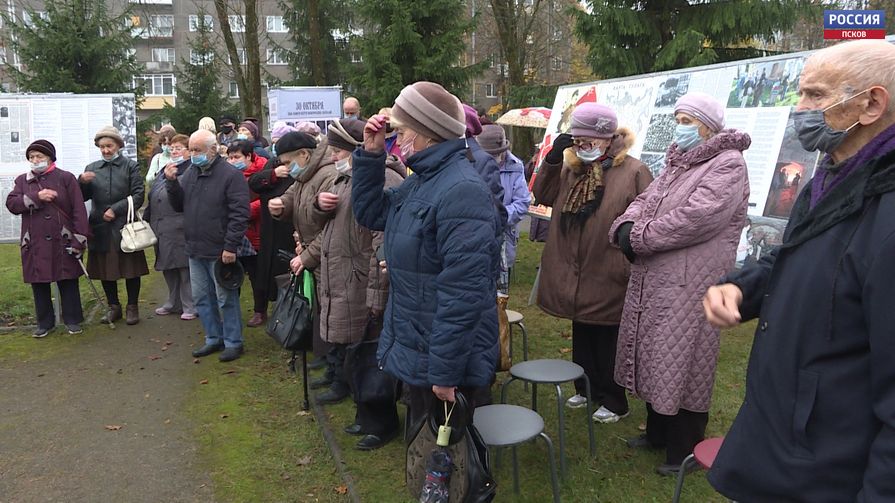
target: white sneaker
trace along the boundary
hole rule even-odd
[[[611,411],[603,406],[602,406],[592,415],[592,419],[596,422],[607,424],[610,423],[615,423],[629,415],[629,413],[625,413],[624,415],[619,415]]]
[[[585,406],[587,401],[586,397],[579,394],[576,394],[567,400],[566,405],[568,407],[574,409],[580,408]]]

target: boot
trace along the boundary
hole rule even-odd
[[[329,389],[322,393],[317,395],[316,400],[318,404],[323,404],[323,405],[339,403],[340,402],[349,396],[349,390],[346,384],[336,381],[331,385]]]
[[[122,318],[122,310],[120,304],[111,304],[106,314],[101,320],[101,323],[106,324],[114,323]]]
[[[136,325],[140,320],[138,308],[136,304],[130,304],[126,306],[126,325]],[[120,307],[119,305],[119,319],[120,317]]]
[[[266,313],[258,312],[254,312],[253,316],[247,323],[247,327],[258,327],[263,325],[267,322],[267,317]]]

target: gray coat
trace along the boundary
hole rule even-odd
[[[176,211],[171,204],[165,182],[165,178],[163,174],[154,180],[149,192],[147,207],[144,213],[144,220],[148,221],[158,240],[155,249],[156,255],[155,270],[162,271],[188,267],[188,259],[185,249],[184,214]],[[191,164],[187,161],[178,166],[178,178]]]
[[[137,163],[123,155],[119,155],[114,161],[101,160],[91,163],[85,168],[85,172],[95,172],[95,179],[87,184],[82,179],[80,185],[84,201],[92,200],[92,207],[89,216],[89,222],[92,234],[89,244],[90,252],[108,253],[110,244],[116,248],[120,246],[121,230],[126,223],[128,206],[127,197],[132,195],[135,208],[141,207],[144,200],[144,182]],[[110,207],[117,217],[111,222],[106,222],[102,216]]]

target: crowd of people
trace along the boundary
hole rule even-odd
[[[537,303],[545,313],[572,321],[572,359],[582,367],[592,387],[592,420],[612,424],[630,415],[629,393],[645,402],[646,432],[627,441],[630,448],[665,449],[665,461],[655,469],[662,475],[678,475],[683,460],[705,436],[720,345],[720,329],[759,318],[746,381],[746,398],[708,477],[720,492],[739,501],[883,501],[895,498],[895,387],[892,291],[895,215],[895,73],[895,46],[872,41],[843,44],[817,52],[806,60],[793,119],[802,147],[825,154],[815,176],[798,197],[782,246],[740,270],[734,270],[736,248],[746,220],[750,187],[744,155],[752,140],[746,132],[725,128],[725,106],[709,95],[690,91],[674,105],[675,138],[657,179],[630,151],[636,139],[608,105],[584,102],[573,109],[569,130],[557,136],[539,168],[532,190],[536,202],[553,208],[542,258]],[[224,116],[187,136],[167,127],[158,132],[160,149],[144,178],[135,162],[120,155],[123,139],[113,127],[103,128],[94,137],[102,159],[87,166],[79,178],[56,166],[55,146],[42,139],[27,148],[29,171],[18,178],[6,206],[21,217],[23,279],[33,287],[38,338],[55,328],[50,283],[58,283],[68,333],[80,333],[83,317],[78,288],[81,255],[87,250],[86,272],[103,284],[109,308],[103,320],[139,323],[140,278],[149,273],[144,252],[122,253],[120,243],[129,199],[141,207],[157,236],[155,269],[163,272],[169,295],[155,313],[202,321],[206,344],[192,353],[198,358],[219,352],[221,362],[239,358],[244,349],[240,281],[223,280],[226,270],[245,269],[254,297],[249,327],[263,325],[280,275],[310,270],[317,281],[318,312],[313,349],[326,373],[312,383],[321,404],[337,403],[353,395],[349,351],[358,344],[378,341],[377,366],[403,386],[410,432],[437,400],[453,401],[459,389],[473,407],[490,403],[499,355],[499,298],[506,296],[521,221],[531,200],[522,161],[510,152],[506,134],[435,82],[418,82],[404,88],[391,106],[364,120],[357,99],[346,99],[343,119],[332,121],[324,133],[312,124],[274,125],[269,146],[254,119]],[[356,419],[345,432],[361,436],[358,449],[377,449],[398,435],[399,423],[394,389],[386,400],[358,402]],[[566,405],[575,409],[587,405],[584,378]],[[128,303],[122,308],[116,284],[124,278]]]

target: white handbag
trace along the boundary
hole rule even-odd
[[[123,227],[121,231],[121,240],[120,247],[123,252],[127,253],[131,253],[149,248],[157,243],[157,238],[148,223],[142,219],[142,215],[135,212],[133,200],[133,196],[127,196],[128,204],[127,223]]]

